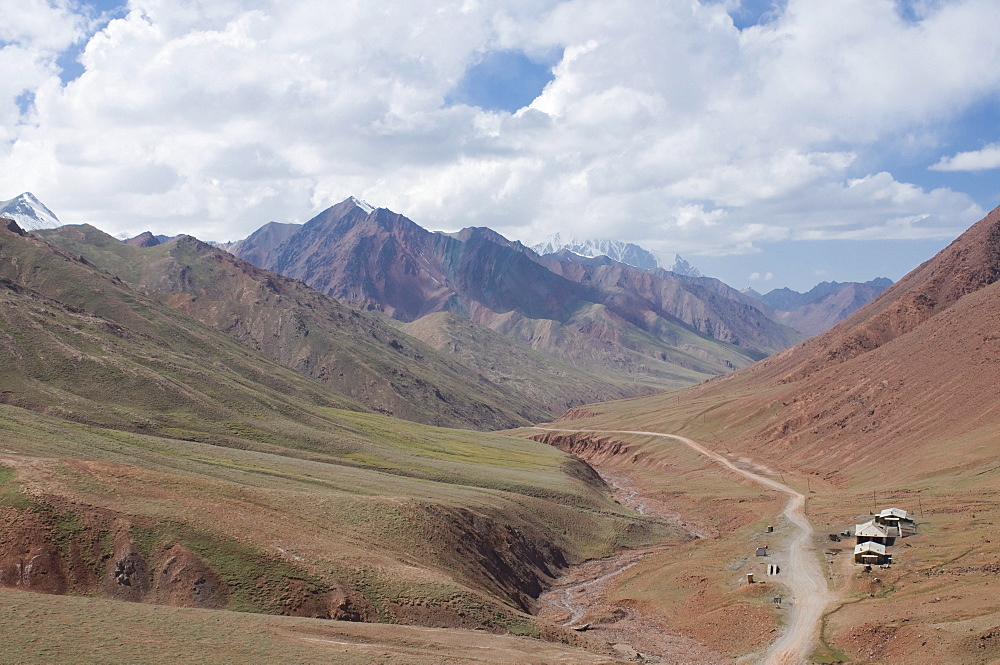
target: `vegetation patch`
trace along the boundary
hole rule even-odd
[[[0,465],[0,505],[13,507],[19,510],[28,510],[32,508],[34,504],[21,490],[15,479],[17,474],[16,469]]]

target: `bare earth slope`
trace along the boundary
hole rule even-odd
[[[83,256],[87,260],[184,313],[267,355],[270,359],[310,377],[380,413],[434,425],[494,429],[547,417],[553,410],[537,400],[529,400],[501,388],[468,367],[400,333],[376,318],[345,306],[295,280],[270,273],[188,236],[151,248],[131,248],[91,226],[66,226],[43,233],[46,239]]]
[[[742,417],[734,414],[733,426],[745,427],[755,450],[786,456],[789,462],[812,463],[832,471],[847,466],[858,472],[863,464],[892,459],[897,474],[913,460],[916,474],[922,470],[915,454],[943,439],[956,438],[996,424],[999,388],[995,380],[1000,353],[1000,339],[996,335],[1000,304],[995,284],[1000,276],[1000,210],[995,210],[939,254],[916,269],[866,307],[826,333],[764,361],[742,373],[706,384],[698,389],[698,396],[737,394],[742,390],[765,391],[741,404]],[[894,454],[902,445],[908,453],[904,461]]]
[[[841,598],[824,620],[821,643],[813,657],[822,662],[889,663],[893,664],[988,663],[1000,658],[1000,601],[996,593],[998,561],[994,544],[1000,536],[1000,467],[997,463],[1000,399],[1000,209],[996,209],[938,254],[842,323],[827,332],[743,370],[674,394],[584,407],[566,414],[559,426],[584,429],[638,429],[679,433],[706,442],[712,450],[764,463],[807,497],[808,514],[815,525],[834,534],[867,519],[868,512],[894,505],[910,511],[917,519],[916,534],[896,543],[891,569],[869,573],[850,565],[852,542],[823,541],[827,575]]]

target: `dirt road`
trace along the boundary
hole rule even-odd
[[[569,433],[626,434],[672,439],[682,443],[698,453],[764,487],[786,494],[789,498],[782,514],[795,526],[795,533],[788,545],[788,561],[783,570],[784,581],[792,596],[784,632],[771,646],[760,661],[759,665],[799,665],[805,662],[814,647],[824,609],[833,599],[823,575],[813,539],[813,529],[804,515],[805,496],[781,482],[738,466],[727,458],[686,437],[656,432],[616,430],[576,430],[553,428],[534,428]]]

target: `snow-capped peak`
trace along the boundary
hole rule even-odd
[[[358,199],[351,195],[350,199],[355,205],[362,210],[367,214],[371,214],[375,209],[375,207],[362,200]]]
[[[703,274],[694,266],[684,259],[679,254],[675,254],[674,264],[666,269],[673,273],[690,277],[703,277]]]
[[[643,269],[650,270],[657,268],[659,264],[657,257],[651,252],[637,245],[614,240],[579,240],[575,237],[563,238],[560,234],[556,233],[545,242],[534,245],[530,248],[540,255],[556,253],[563,248],[581,256],[588,257],[607,256],[614,260]]]
[[[544,242],[532,245],[531,249],[540,255],[553,254],[563,249],[567,249],[575,254],[590,258],[606,256],[616,261],[646,270],[651,270],[661,267],[676,274],[691,277],[703,277],[702,273],[679,255],[675,255],[673,263],[669,266],[665,266],[656,253],[635,244],[614,240],[598,240],[592,239],[580,240],[573,236],[565,238],[556,232]]]
[[[0,202],[0,217],[12,219],[23,229],[29,231],[58,227],[62,225],[57,216],[29,192],[25,192],[13,199]]]

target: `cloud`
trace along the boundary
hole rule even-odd
[[[770,281],[774,278],[774,274],[771,272],[759,273],[761,272],[752,272],[748,277],[749,280],[754,281]]]
[[[938,171],[979,171],[993,169],[1000,167],[1000,143],[993,143],[977,151],[961,152],[949,157],[942,157],[939,162],[928,168]]]
[[[896,137],[946,124],[970,104],[999,92],[1000,20],[992,0],[955,0],[924,5],[918,17],[902,18],[892,0],[768,3],[768,19],[736,29],[724,3],[674,0],[636,5],[632,0],[453,0],[426,6],[404,0],[343,4],[334,20],[316,20],[330,11],[320,0],[132,0],[128,11],[88,37],[86,18],[58,0],[25,2],[15,50],[0,49],[0,64],[21,79],[0,81],[0,199],[33,190],[66,221],[93,223],[113,232],[186,232],[210,239],[240,238],[268,220],[301,221],[350,194],[400,212],[433,229],[485,225],[530,242],[555,231],[641,242],[660,252],[753,253],[761,243],[802,238],[949,237],[982,214],[980,206],[960,191],[907,184],[882,165],[873,167],[872,153]],[[522,53],[537,61],[562,52],[547,85],[528,106],[512,113],[452,101],[451,95],[488,53]],[[67,84],[59,80],[57,59],[77,39],[86,39],[82,75]],[[30,113],[22,113],[16,102],[26,90],[35,96]],[[52,19],[53,35],[37,29]]]

